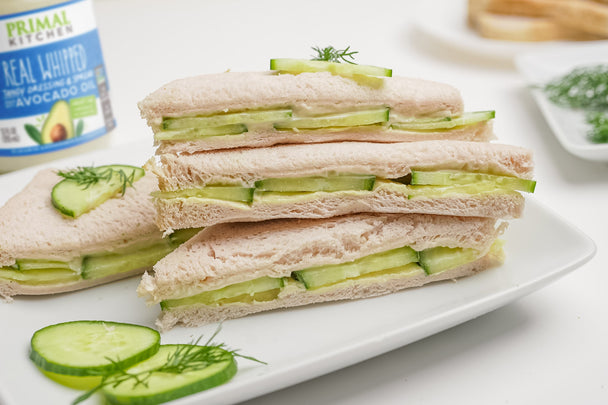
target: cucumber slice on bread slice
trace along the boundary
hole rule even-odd
[[[392,77],[392,69],[369,65],[362,65],[346,63],[341,63],[325,61],[319,61],[302,59],[284,58],[270,59],[270,69],[282,73],[290,73],[295,74],[309,72],[329,72],[336,75],[345,76],[360,75],[367,76]]]
[[[274,128],[279,130],[298,129],[314,129],[338,127],[352,127],[369,125],[386,123],[389,119],[389,108],[376,108],[373,109],[315,116],[308,116],[292,117],[291,119],[274,123]]]
[[[173,130],[191,128],[210,128],[230,125],[241,124],[259,123],[281,121],[291,118],[292,114],[291,109],[279,109],[275,110],[246,111],[233,113],[219,114],[204,116],[190,116],[170,118],[164,118],[161,127],[164,130]]]
[[[142,168],[128,165],[107,165],[91,168],[87,168],[89,177],[96,177],[97,180],[85,183],[71,178],[67,178],[57,183],[53,188],[51,194],[51,200],[54,207],[66,216],[75,218],[93,209],[124,190],[126,186],[132,185],[136,181],[143,177],[146,174]]]
[[[475,124],[495,118],[495,111],[486,111],[468,112],[456,117],[423,118],[400,121],[398,117],[391,117],[395,122],[391,123],[391,128],[396,130],[417,131],[444,130],[451,129],[457,127]]]
[[[411,177],[411,185],[424,185],[447,186],[473,184],[483,182],[493,183],[498,188],[512,190],[516,190],[533,193],[536,185],[536,181],[514,177],[494,175],[485,173],[478,173],[452,170],[432,171],[422,171],[412,170]]]

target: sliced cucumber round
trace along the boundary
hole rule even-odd
[[[241,134],[247,132],[247,126],[244,124],[233,124],[229,125],[226,125],[214,127],[194,128],[179,129],[173,130],[168,130],[157,132],[154,136],[155,140],[162,141],[192,140],[216,136],[233,135]]]
[[[444,117],[433,119],[425,118],[391,123],[391,129],[414,131],[439,130],[446,129],[451,129],[456,127],[470,125],[495,118],[495,111],[480,111],[478,112],[474,112],[464,113],[460,116],[456,117]]]
[[[170,130],[190,128],[208,128],[238,124],[259,123],[281,121],[291,118],[292,114],[292,109],[281,109],[277,110],[251,111],[203,116],[168,118],[164,118],[161,127],[165,130]]]
[[[306,177],[272,178],[262,180],[255,182],[256,189],[260,191],[277,192],[317,192],[322,191],[329,192],[345,190],[372,190],[375,182],[375,175],[354,174],[352,175],[316,176]]]
[[[160,334],[155,330],[144,326],[114,322],[98,321],[74,321],[48,326],[35,332],[31,340],[31,346],[30,359],[42,370],[54,373],[77,376],[85,376],[106,375],[117,367],[125,368],[146,359],[156,353],[160,346]]]
[[[289,120],[274,123],[274,129],[313,129],[333,127],[351,127],[378,124],[388,122],[389,116],[389,108],[377,108],[377,109],[348,112],[343,113],[309,117],[294,117]]]
[[[99,177],[98,181],[87,185],[81,184],[75,180],[69,179],[65,179],[57,183],[53,188],[51,193],[52,203],[60,212],[67,216],[75,218],[97,207],[121,191],[125,185],[136,181],[145,175],[143,168],[126,165],[107,165],[97,167],[92,169]]]
[[[483,182],[491,182],[498,188],[510,190],[516,190],[533,193],[536,185],[536,181],[514,177],[494,175],[489,174],[447,170],[425,172],[427,171],[417,171],[413,170],[411,173],[411,185],[426,185],[447,186],[473,184]]]
[[[109,404],[130,404],[147,405],[163,403],[220,385],[230,380],[237,373],[237,365],[233,355],[229,352],[220,348],[189,345],[162,345],[157,354],[127,370],[129,374],[136,374],[145,379],[145,384],[133,379],[129,379],[114,384],[110,378],[107,385],[101,390]],[[187,368],[180,372],[155,371],[167,364],[167,360],[179,350],[191,350],[192,356],[196,350],[211,350],[212,362],[206,366],[204,361],[199,362],[195,367]]]
[[[362,65],[345,63],[341,63],[325,61],[318,61],[302,59],[281,58],[270,60],[270,69],[284,73],[324,72],[329,72],[336,75],[345,76],[359,75],[388,77],[392,77],[392,69],[368,65]]]

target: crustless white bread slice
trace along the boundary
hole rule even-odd
[[[459,91],[448,85],[424,80],[399,77],[383,78],[382,86],[372,87],[359,83],[355,80],[328,73],[277,74],[272,72],[256,73],[227,73],[204,75],[177,80],[167,84],[152,93],[139,103],[141,114],[155,133],[159,133],[164,118],[202,116],[247,111],[270,110],[284,108],[292,109],[294,115],[301,116],[348,112],[385,107],[390,109],[390,122],[394,122],[397,116],[403,119],[456,116],[463,112],[463,104]],[[159,153],[193,153],[200,151],[244,147],[263,147],[287,143],[319,143],[333,141],[399,142],[426,139],[453,139],[485,141],[493,138],[491,122],[485,121],[448,130],[433,130],[421,132],[389,129],[388,125],[381,126],[375,125],[318,129],[276,130],[272,122],[250,126],[246,132],[234,135],[208,136],[197,139],[172,140],[167,138],[157,142]]]
[[[20,192],[7,201],[0,211],[0,267],[11,270],[17,259],[29,259],[67,261],[76,260],[87,254],[114,251],[162,240],[162,235],[154,223],[154,207],[149,197],[150,192],[157,190],[157,179],[149,173],[126,189],[124,196],[112,198],[93,210],[77,218],[69,218],[64,216],[53,207],[51,200],[51,189],[61,179],[51,168],[39,172],[29,184]],[[47,294],[75,290],[140,273],[145,269],[135,269],[129,272],[96,279],[71,281],[51,284],[35,283],[22,284],[0,276],[0,296],[7,297],[18,294]]]
[[[399,274],[355,278],[310,291],[290,278],[275,299],[249,303],[238,302],[216,305],[199,304],[178,306],[163,311],[156,325],[163,329],[168,329],[179,323],[191,326],[233,318],[271,309],[328,301],[375,296],[444,279],[452,279],[472,274],[500,263],[501,258],[500,249],[490,249],[493,243],[505,226],[495,227],[495,220],[487,218],[422,215],[399,215],[357,214],[318,220],[278,220],[261,223],[223,224],[207,228],[156,264],[153,273],[145,273],[137,292],[151,303],[192,296],[205,291],[215,290],[237,283],[262,277],[290,277],[292,272],[311,267],[350,262],[366,256],[406,246],[418,251],[440,246],[446,247],[475,249],[479,254],[476,259],[433,275],[416,274],[405,277]]]
[[[398,179],[408,176],[412,170],[462,170],[531,179],[533,167],[531,152],[525,148],[489,143],[450,141],[427,141],[421,142],[390,144],[365,143],[359,142],[277,146],[269,148],[229,150],[178,156],[163,154],[151,168],[158,176],[160,191],[172,191],[204,187],[208,185],[227,184],[252,187],[255,181],[271,178],[312,176],[325,176],[332,173],[365,174],[375,175],[379,179]],[[436,198],[408,198],[407,186],[394,182],[377,180],[373,189],[369,191],[316,192],[303,195],[276,197],[256,196],[250,204],[204,198],[156,198],[157,223],[162,230],[206,226],[224,222],[245,221],[259,221],[278,218],[320,218],[359,212],[407,213],[425,213],[502,218],[520,217],[525,199],[517,192],[488,193],[481,195],[459,194]]]

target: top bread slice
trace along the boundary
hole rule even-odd
[[[157,180],[153,174],[148,173],[131,187],[127,188],[124,196],[110,199],[91,211],[76,218],[66,217],[53,207],[51,200],[51,191],[54,185],[62,179],[51,168],[38,172],[31,182],[20,192],[7,201],[0,211],[0,266],[9,266],[15,263],[15,259],[42,259],[67,261],[85,254],[110,251],[154,239],[161,239],[162,234],[154,223],[155,209],[148,195],[157,189]]]

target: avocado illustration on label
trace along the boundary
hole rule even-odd
[[[41,134],[42,143],[46,144],[61,141],[72,138],[75,136],[69,105],[66,100],[59,100],[52,106],[47,118],[42,127]]]

